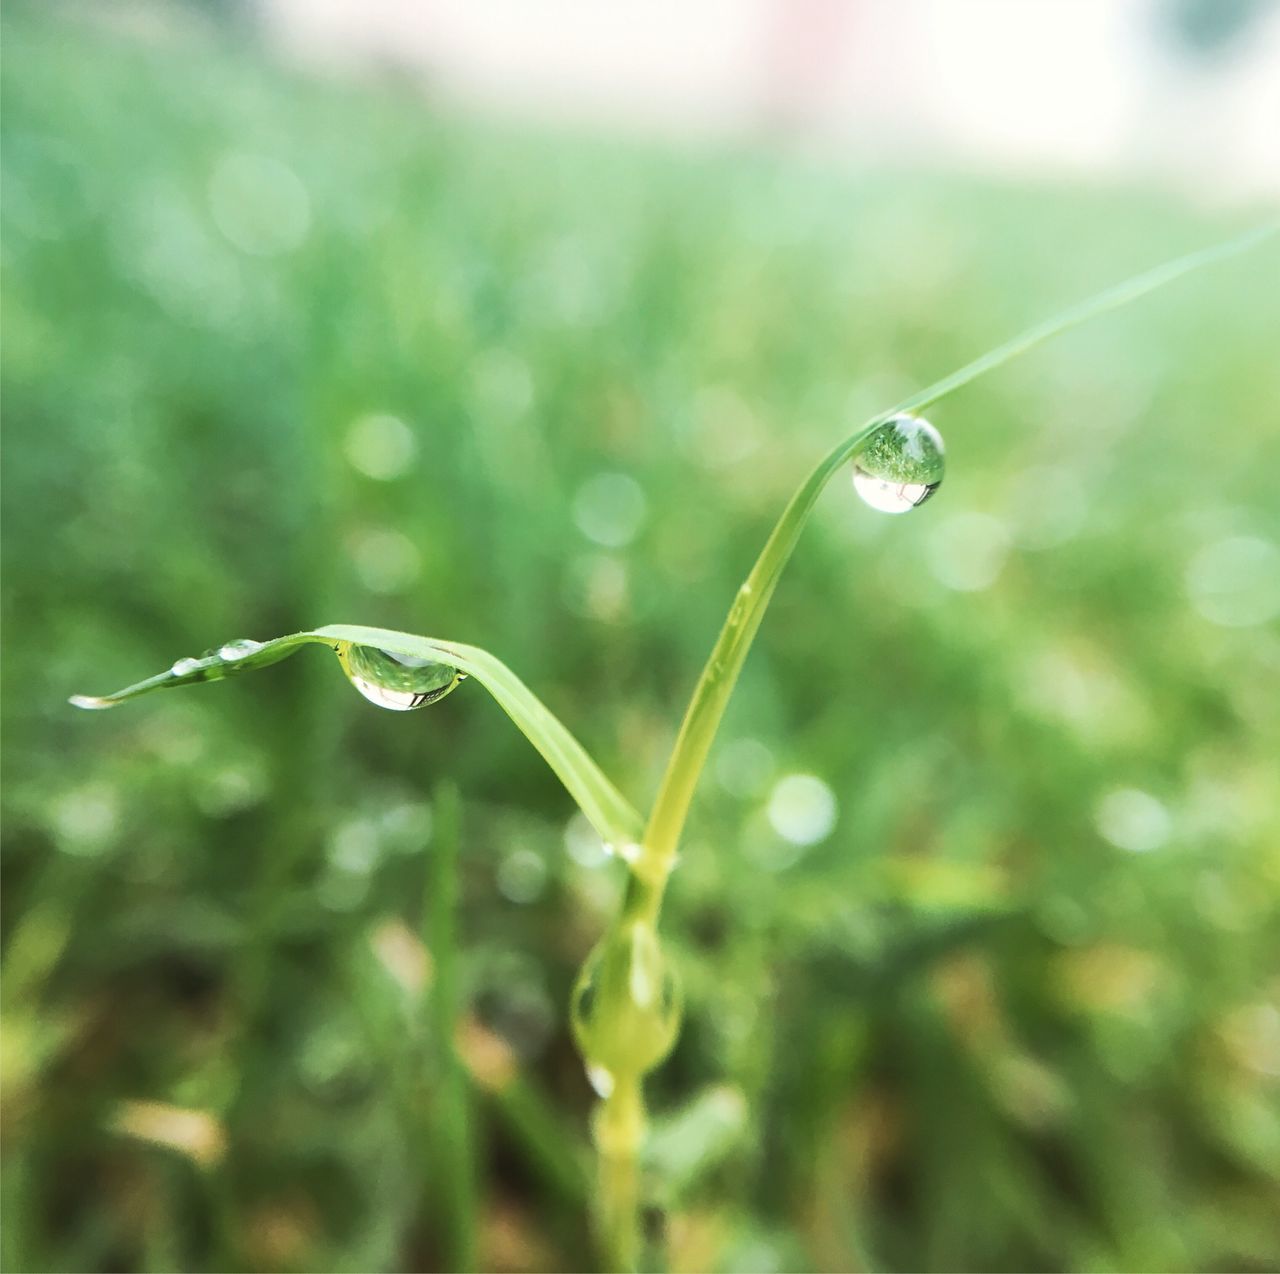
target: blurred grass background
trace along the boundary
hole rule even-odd
[[[1037,319],[1129,273],[1238,229],[1145,191],[1026,186],[832,164],[793,154],[679,152],[460,118],[393,83],[330,83],[272,63],[231,30],[138,39],[36,6],[5,6],[3,82],[4,659],[3,1266],[10,1270],[447,1269],[470,1244],[484,1269],[590,1269],[587,1086],[567,1032],[567,991],[621,884],[551,774],[476,686],[421,714],[376,712],[317,651],[253,676],[91,717],[66,707],[69,692],[107,692],[223,641],[333,622],[371,623],[481,643],[508,660],[640,804],[649,798],[709,642],[780,507],[819,453],[867,416]],[[1280,639],[1275,628],[1280,306],[1274,245],[1065,338],[937,407],[951,466],[943,492],[922,512],[894,520],[830,491],[772,607],[701,791],[664,926],[687,983],[686,1030],[654,1082],[653,1190],[675,1269],[1267,1269],[1280,1260],[1280,907]],[[458,1004],[466,1089],[451,1086],[431,990],[443,966]],[[428,904],[457,853],[457,951]]]

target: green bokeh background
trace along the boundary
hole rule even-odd
[[[65,706],[68,693],[109,691],[226,640],[343,621],[481,643],[509,661],[643,808],[718,625],[784,501],[819,455],[865,418],[1068,302],[1258,219],[1199,214],[1161,192],[1004,184],[755,151],[677,151],[465,119],[395,82],[330,82],[273,64],[240,29],[175,19],[128,32],[11,4],[5,15],[3,105],[4,638],[4,1269],[447,1269],[463,1228],[486,1269],[591,1269],[587,1085],[567,1031],[568,989],[621,888],[547,768],[474,682],[418,714],[376,711],[320,649],[251,676],[89,716]],[[1280,538],[1280,249],[1274,244],[1061,339],[936,406],[949,477],[929,506],[900,519],[872,513],[840,482],[825,498],[765,622],[699,794],[663,926],[685,982],[686,1028],[652,1086],[651,1191],[673,1269],[1266,1269],[1280,1260],[1280,778],[1280,639],[1274,623],[1216,624],[1203,592],[1223,540]],[[429,968],[456,970],[469,1083],[461,1142],[443,1088]],[[766,812],[779,779],[816,775],[835,797],[835,827],[808,847],[782,838]],[[380,412],[405,422],[417,447],[402,477],[366,477],[359,421]],[[457,844],[457,951],[424,951],[425,901]],[[185,1151],[137,1136],[138,1101],[197,1112]],[[1276,584],[1260,569],[1210,581],[1238,616]],[[474,1159],[474,1218],[456,1176]]]

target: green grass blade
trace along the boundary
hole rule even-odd
[[[1271,222],[1236,237],[1172,260],[1122,282],[1036,325],[900,403],[878,419],[902,412],[921,410],[974,380],[1057,335],[1102,315],[1127,305],[1191,272],[1249,251],[1280,231],[1280,222]]]
[[[481,648],[384,629],[344,625],[332,625],[267,641],[243,658],[228,662],[215,651],[198,659],[180,660],[171,669],[106,696],[73,695],[71,704],[88,709],[108,709],[154,691],[220,679],[273,664],[308,644],[332,645],[342,641],[450,664],[482,684],[545,759],[606,843],[619,846],[638,841],[643,824],[639,815],[570,732],[502,661]]]
[[[868,421],[823,458],[790,500],[733,604],[700,677],[682,723],[653,808],[645,836],[646,858],[654,879],[661,880],[673,861],[692,797],[737,678],[779,578],[823,489],[885,420],[898,413],[920,410],[1066,330],[1127,304],[1195,270],[1251,250],[1277,233],[1280,223],[1270,223],[1228,241],[1195,252],[1143,272],[1045,320]]]
[[[644,821],[576,739],[511,669],[489,652],[478,647],[373,628],[334,625],[315,630],[313,637],[373,645],[390,652],[444,660],[481,683],[546,760],[607,844],[619,847],[638,840]]]

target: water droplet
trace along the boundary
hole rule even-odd
[[[657,1065],[670,1051],[678,1032],[682,1006],[678,980],[652,928],[642,923],[628,924],[608,934],[587,958],[574,989],[571,1004],[571,1021],[575,1039],[589,1067],[603,1067],[612,1075],[642,1075]]]
[[[201,660],[190,657],[186,657],[178,660],[173,664],[170,671],[174,677],[185,677],[189,676],[201,667]]]
[[[611,1072],[602,1066],[587,1064],[586,1069],[587,1077],[592,1087],[600,1098],[607,1099],[611,1096],[615,1086],[615,1079]]]
[[[443,662],[391,652],[374,647],[341,642],[336,647],[340,663],[353,686],[370,702],[390,710],[407,711],[434,703],[452,691],[460,680],[457,670]]]
[[[221,646],[217,653],[220,659],[226,662],[237,662],[247,658],[261,649],[262,644],[252,639],[244,638],[230,641]]]
[[[873,509],[889,513],[902,513],[920,505],[930,498],[941,484],[945,471],[944,444],[941,436],[933,426],[921,418],[903,414],[890,418],[875,432],[854,459],[853,485],[860,498]]]
[[[740,589],[732,604],[726,625],[732,627],[740,627],[746,618],[751,591],[750,584],[744,584]]]

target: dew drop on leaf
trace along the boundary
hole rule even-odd
[[[936,429],[922,418],[904,414],[890,418],[875,432],[854,459],[853,484],[856,492],[865,503],[876,510],[889,513],[902,513],[919,506],[931,497],[941,484],[945,469],[943,439]]]
[[[200,668],[201,660],[191,657],[185,657],[176,661],[169,670],[174,677],[188,677]]]
[[[340,641],[336,648],[339,660],[348,678],[361,695],[374,704],[391,710],[406,711],[434,703],[452,691],[463,678],[457,669],[445,663],[420,657],[390,652],[376,647]]]
[[[226,662],[236,662],[245,659],[254,654],[261,648],[261,643],[249,638],[242,638],[230,641],[222,645],[217,652],[220,659]]]

